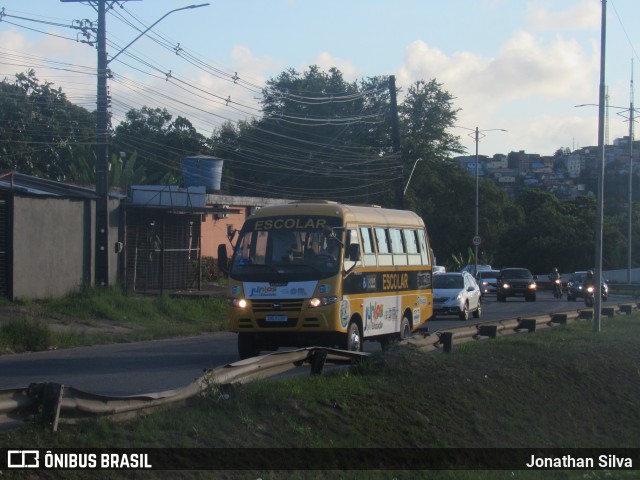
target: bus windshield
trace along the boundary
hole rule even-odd
[[[326,278],[337,274],[340,268],[343,252],[341,235],[343,231],[338,219],[326,217],[288,216],[283,218],[251,219],[246,222],[236,245],[230,272],[230,276],[239,280],[270,281],[312,280]]]

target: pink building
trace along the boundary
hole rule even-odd
[[[236,196],[223,194],[206,194],[206,206],[221,212],[217,213],[210,213],[203,215],[201,227],[201,234],[202,256],[217,258],[218,245],[226,243],[228,255],[232,255],[231,245],[227,238],[228,229],[240,230],[246,218],[250,216],[255,210],[264,206],[287,203],[292,200],[255,197]],[[228,213],[223,210],[229,209]]]

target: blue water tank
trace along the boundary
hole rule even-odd
[[[182,168],[184,187],[191,187],[204,186],[207,191],[219,191],[221,183],[223,160],[216,157],[204,155],[197,155],[182,158]]]

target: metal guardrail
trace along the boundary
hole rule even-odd
[[[437,351],[450,352],[454,345],[470,341],[496,337],[500,335],[509,335],[523,332],[534,333],[538,330],[552,327],[572,321],[593,318],[593,309],[578,309],[551,313],[528,317],[517,317],[517,318],[451,328],[435,333],[436,339],[426,333],[421,338],[418,334],[406,341],[415,345],[423,351]],[[612,318],[616,314],[623,314],[628,315],[640,308],[640,304],[615,304],[601,308],[601,314]]]
[[[59,423],[75,423],[83,419],[107,416],[117,419],[124,419],[145,413],[152,409],[172,404],[182,404],[193,398],[198,396],[213,386],[225,386],[245,383],[261,378],[268,378],[309,363],[311,375],[321,373],[326,363],[337,364],[350,364],[370,354],[317,347],[311,347],[292,351],[280,352],[247,359],[208,370],[202,376],[183,388],[161,392],[123,397],[110,396],[90,393],[57,383],[35,383],[23,388],[0,390],[0,429],[18,427],[30,418],[40,415],[56,432]]]
[[[36,383],[24,388],[0,390],[0,429],[18,427],[38,414],[56,432],[59,423],[72,424],[84,419],[108,416],[116,420],[131,418],[163,406],[184,404],[190,399],[203,395],[212,387],[224,388],[233,385],[247,383],[260,378],[269,378],[306,364],[310,364],[310,374],[321,374],[326,363],[339,364],[351,364],[367,357],[368,353],[355,352],[319,347],[310,347],[293,351],[277,352],[232,363],[209,370],[202,376],[183,388],[161,392],[124,397],[115,397],[90,393],[57,383]],[[526,332],[531,333],[557,325],[592,317],[593,309],[579,309],[569,311],[462,326],[440,331],[433,335],[418,333],[405,341],[426,352],[436,351],[451,352],[454,345],[474,340],[486,339]],[[630,314],[639,308],[639,304],[620,304],[602,307],[602,314],[611,317],[617,314]]]

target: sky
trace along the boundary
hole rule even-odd
[[[326,71],[337,66],[348,82],[383,75],[395,75],[401,98],[413,82],[435,80],[454,97],[453,107],[460,110],[454,130],[469,154],[476,154],[475,129],[480,131],[477,147],[480,155],[506,154],[513,151],[551,155],[560,148],[574,149],[597,145],[601,47],[601,0],[209,0],[209,5],[182,10],[187,6],[205,4],[206,0],[133,0],[122,1],[106,14],[108,53],[114,78],[109,81],[113,122],[121,121],[129,108],[160,107],[187,118],[207,137],[223,123],[258,116],[260,92],[266,81],[291,68],[303,73],[313,64]],[[79,41],[78,30],[69,28],[77,20],[97,20],[96,10],[87,2],[48,0],[0,0],[0,68],[0,78],[9,78],[32,67],[41,81],[48,81],[61,88],[73,102],[95,110],[97,49]],[[640,2],[636,0],[608,0],[606,17],[605,82],[609,98],[607,138],[612,141],[629,134],[632,68],[640,72]],[[146,35],[138,35],[158,21]]]

